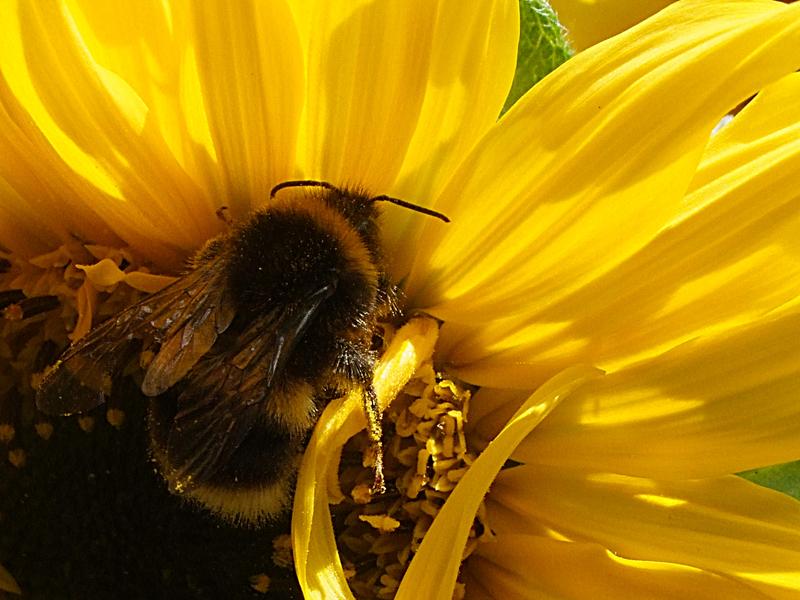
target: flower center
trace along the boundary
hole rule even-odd
[[[373,464],[373,449],[365,433],[354,436],[343,450],[339,478],[345,500],[332,509],[338,544],[349,585],[358,599],[381,599],[394,597],[404,573],[434,519],[454,488],[477,456],[469,447],[465,430],[472,391],[469,387],[434,370],[430,360],[424,363],[384,413],[384,474],[388,490],[378,497],[370,493],[371,472],[364,468]],[[473,552],[479,543],[492,537],[482,504],[470,531],[469,541],[463,553],[463,561]],[[463,584],[458,584],[455,597],[463,596]],[[391,328],[386,327],[385,340],[392,336]]]
[[[102,319],[133,303],[143,294],[129,285],[102,286],[93,283],[87,273],[76,265],[104,260],[123,276],[121,268],[130,271],[139,271],[134,259],[127,251],[98,246],[85,246],[75,243],[29,260],[21,260],[14,256],[0,255],[0,356],[3,360],[0,370],[0,440],[7,448],[7,460],[17,468],[27,463],[23,431],[32,429],[40,439],[47,440],[53,433],[53,422],[35,410],[35,391],[46,368],[53,363],[67,345],[90,328],[93,311]],[[118,427],[124,418],[121,408],[113,402],[107,406],[107,419]],[[93,426],[93,417],[81,416],[79,426],[89,432]]]
[[[15,482],[18,488],[5,507],[20,523],[17,533],[22,537],[33,523],[58,531],[51,523],[54,514],[82,515],[90,504],[89,514],[105,513],[113,506],[86,486],[67,495],[79,499],[69,507],[47,492],[41,478],[52,478],[65,469],[57,463],[63,458],[69,463],[67,480],[96,482],[107,476],[112,489],[127,485],[110,479],[133,468],[148,480],[144,483],[128,482],[137,488],[137,508],[155,498],[160,514],[181,514],[192,532],[208,525],[168,494],[147,463],[140,427],[123,428],[127,410],[133,409],[132,419],[140,423],[146,400],[136,391],[110,395],[102,408],[64,420],[50,419],[35,410],[35,390],[45,371],[71,341],[90,330],[93,313],[99,321],[118,313],[170,279],[147,274],[134,257],[123,250],[73,245],[30,260],[0,255],[0,359],[0,445],[6,446],[6,461],[0,479]],[[389,324],[382,325],[384,350],[392,346],[376,367],[375,391],[382,407],[390,398],[396,398],[384,411],[384,473],[387,489],[381,496],[371,493],[376,447],[364,432],[351,439],[341,456],[340,485],[346,499],[333,509],[340,550],[351,587],[358,598],[393,598],[404,573],[441,507],[476,457],[468,442],[466,428],[472,389],[441,372],[435,372],[429,356],[423,358],[420,368],[416,350],[432,354],[435,327],[430,319],[412,319],[420,325],[410,335],[419,337],[417,346],[409,340],[410,351]],[[257,592],[291,584],[291,552],[286,535],[277,535],[269,574],[261,573],[253,562],[248,577],[238,579]],[[463,560],[492,535],[482,506],[474,520]],[[136,523],[136,515],[107,518],[108,533],[87,528],[82,535],[94,541],[106,533],[111,544],[121,535],[113,523]],[[25,498],[30,490],[43,500],[36,510],[25,512],[14,498]],[[97,452],[109,466],[100,474],[94,459]],[[113,457],[129,457],[125,466],[113,463]],[[103,566],[87,562],[87,572]],[[31,474],[20,479],[8,470]],[[136,531],[148,527],[144,522],[129,529]],[[97,438],[87,446],[80,439]],[[262,531],[260,541],[271,538]],[[45,451],[55,443],[59,450]],[[141,547],[143,557],[151,551]],[[105,419],[96,419],[105,410]],[[229,556],[239,556],[234,548]]]
[[[175,597],[253,598],[254,592],[273,594],[265,597],[301,597],[293,572],[269,561],[269,539],[287,539],[288,517],[259,529],[241,529],[193,509],[182,499],[170,493],[150,461],[145,421],[146,400],[134,384],[125,388],[123,394],[112,394],[103,405],[87,413],[53,419],[35,410],[35,390],[46,368],[53,363],[75,335],[90,328],[92,312],[98,322],[118,313],[168,279],[148,274],[128,251],[93,246],[90,251],[78,244],[27,260],[0,254],[0,452],[0,524],[0,561],[27,594],[38,597],[58,597],[70,588],[83,597],[112,597],[122,590],[144,597],[155,589]],[[286,547],[275,548],[285,556]]]

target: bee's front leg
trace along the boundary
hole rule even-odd
[[[381,494],[385,492],[383,467],[382,428],[382,416],[378,402],[372,383],[376,359],[375,354],[359,340],[348,340],[342,339],[337,341],[337,360],[334,366],[335,374],[361,389],[365,416],[367,421],[367,432],[374,454],[374,481],[371,490],[372,494]]]
[[[386,491],[384,479],[383,466],[382,425],[382,415],[379,408],[376,395],[371,383],[363,390],[363,398],[365,414],[367,419],[367,431],[374,453],[374,479],[370,492],[377,495],[382,494]]]

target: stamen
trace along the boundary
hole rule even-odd
[[[339,481],[347,500],[333,510],[338,542],[349,584],[357,597],[369,599],[386,599],[394,597],[404,573],[433,521],[450,494],[477,456],[468,449],[465,425],[468,418],[471,390],[466,386],[433,371],[431,364],[426,362],[386,411],[384,428],[386,432],[384,469],[387,492],[378,498],[370,494],[369,475],[363,466],[371,464],[373,451],[367,435],[357,436],[344,448]],[[480,543],[491,538],[491,531],[486,521],[486,511],[482,504],[474,523],[462,558],[467,558]],[[465,591],[460,583],[456,591],[456,598]]]
[[[38,436],[44,440],[49,440],[52,435],[54,431],[54,427],[52,423],[48,421],[38,421],[34,426],[36,432]]]
[[[266,594],[268,592],[271,582],[270,577],[264,573],[260,573],[249,578],[251,588],[255,591],[262,594]]]
[[[80,415],[77,419],[79,427],[86,433],[90,433],[94,430],[95,424],[95,420],[93,416],[87,415]]]
[[[12,423],[6,422],[2,422],[0,425],[0,442],[7,444],[11,442],[14,438],[16,433],[16,428]]]
[[[272,539],[273,552],[271,557],[274,564],[280,568],[291,569],[293,565],[293,560],[291,536],[287,534],[281,534]]]
[[[17,468],[21,468],[25,466],[27,460],[27,456],[25,450],[21,448],[15,448],[8,451],[8,460],[13,466]]]
[[[47,440],[54,434],[54,425],[36,410],[34,397],[44,373],[68,344],[78,322],[89,326],[94,319],[102,320],[128,306],[141,296],[141,292],[126,284],[104,286],[94,283],[86,272],[74,266],[95,259],[107,259],[128,273],[146,272],[138,259],[125,249],[69,244],[44,255],[25,260],[0,258],[0,286],[4,287],[0,293],[0,356],[7,357],[0,370],[0,441],[9,445],[31,439],[25,432],[32,430],[39,439]],[[110,402],[106,418],[113,426],[120,427],[124,419],[122,408]],[[83,431],[91,431],[95,425],[93,419],[85,418],[78,422]],[[14,464],[23,465],[25,453],[15,452]]]

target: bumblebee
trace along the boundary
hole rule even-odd
[[[170,285],[102,323],[70,347],[45,376],[37,392],[37,407],[46,414],[63,415],[85,412],[102,404],[131,364],[141,364],[141,391],[150,398],[148,424],[152,455],[171,490],[196,501],[218,515],[237,521],[254,522],[279,516],[289,504],[293,479],[307,438],[325,404],[336,395],[354,387],[362,391],[370,439],[376,448],[375,493],[383,490],[380,456],[381,420],[371,382],[377,357],[371,343],[378,320],[397,314],[398,289],[390,281],[380,249],[377,202],[388,202],[448,221],[444,215],[397,199],[339,188],[323,181],[286,181],[273,188],[269,207],[253,214],[248,221],[209,241],[193,260],[191,270]],[[278,194],[283,188],[305,187],[305,194]]]

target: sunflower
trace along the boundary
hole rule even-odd
[[[408,323],[394,333],[376,370],[375,389],[388,413],[399,394],[397,429],[418,401],[452,411],[452,430],[439,438],[459,460],[446,498],[435,509],[424,537],[395,573],[397,598],[602,597],[794,597],[800,588],[800,504],[731,474],[800,458],[797,387],[800,382],[800,280],[798,202],[800,83],[800,8],[768,1],[678,2],[633,29],[584,51],[553,72],[497,120],[514,74],[519,23],[517,2],[137,2],[123,8],[79,1],[11,4],[3,18],[0,234],[7,317],[3,389],[18,392],[40,372],[45,338],[61,346],[99,317],[164,284],[185,258],[224,227],[217,214],[223,205],[234,220],[265,203],[273,184],[305,177],[396,196],[444,212],[453,222],[446,227],[418,214],[385,211],[381,225],[392,277],[403,285]],[[321,416],[300,467],[292,517],[294,564],[300,586],[308,598],[352,597],[329,505],[344,498],[339,458],[365,421],[353,393],[330,403]],[[371,514],[361,520],[384,536],[395,529],[391,514]],[[255,575],[253,589],[265,590],[270,578]],[[25,335],[19,325],[33,320],[40,328]],[[736,113],[713,135],[723,116]]]
[[[570,39],[577,49],[583,49],[612,36],[632,26],[655,13],[675,0],[667,0],[552,0],[550,3],[558,15],[559,19],[568,30]]]

